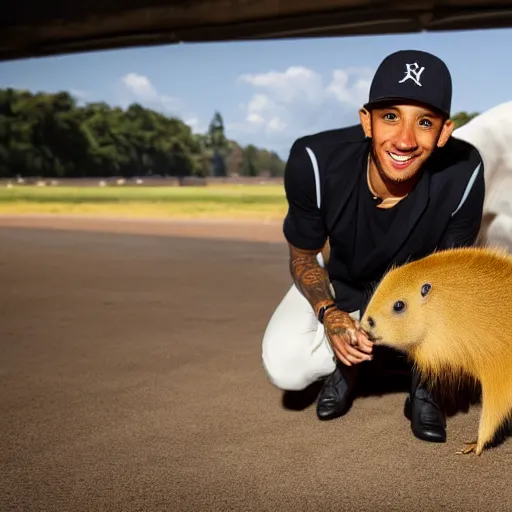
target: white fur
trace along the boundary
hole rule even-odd
[[[478,149],[483,159],[486,185],[486,195],[484,205],[484,220],[479,239],[479,245],[485,245],[502,246],[512,251],[512,100],[498,105],[484,112],[453,132],[454,137],[469,142]]]

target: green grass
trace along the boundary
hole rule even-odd
[[[94,187],[56,187],[19,186],[0,188],[0,214],[36,214],[40,213],[137,216],[152,217],[204,218],[282,219],[286,211],[286,201],[283,187],[274,185],[253,186],[235,185],[222,185],[205,187],[146,187],[124,186]]]

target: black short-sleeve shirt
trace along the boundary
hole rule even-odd
[[[477,237],[481,221],[485,191],[483,161],[477,150],[470,144],[452,137],[443,148],[437,148],[425,165],[419,182],[408,196],[389,209],[378,208],[370,193],[367,182],[367,162],[371,141],[365,138],[362,128],[358,125],[342,129],[322,132],[297,139],[292,146],[285,170],[284,181],[288,209],[283,226],[284,237],[293,245],[303,249],[320,250],[329,237],[331,252],[328,270],[335,292],[337,306],[346,311],[364,310],[372,289],[391,265],[404,263],[427,255],[437,249],[472,245]]]

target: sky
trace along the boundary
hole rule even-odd
[[[216,110],[222,114],[228,137],[244,145],[251,143],[277,152],[285,159],[295,138],[308,134],[358,123],[358,109],[366,100],[374,71],[385,56],[400,49],[416,49],[429,51],[443,59],[451,70],[454,88],[452,106],[453,112],[464,110],[481,112],[501,103],[512,100],[510,53],[512,46],[512,29],[394,35],[220,43],[186,44],[123,49],[0,62],[0,88],[12,87],[45,92],[68,91],[81,102],[105,101],[111,105],[125,107],[134,102],[182,119],[197,132],[205,132]]]

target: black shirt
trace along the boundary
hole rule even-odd
[[[387,235],[391,228],[397,212],[402,207],[399,203],[390,208],[380,208],[374,199],[369,188],[366,172],[361,172],[358,178],[357,193],[357,198],[355,204],[354,216],[356,219],[356,228],[354,234],[354,258],[359,259],[363,258],[380,244]]]
[[[425,165],[417,185],[407,196],[390,209],[378,208],[370,193],[367,182],[367,162],[370,144],[361,127],[357,126],[322,132],[297,139],[292,146],[285,170],[284,181],[289,208],[283,224],[284,237],[297,248],[320,250],[329,237],[331,252],[328,270],[335,292],[337,306],[348,312],[365,309],[371,291],[389,267],[426,256],[437,249],[472,245],[477,237],[481,221],[485,191],[483,162],[477,150],[470,144],[452,137],[443,148],[437,148]]]

